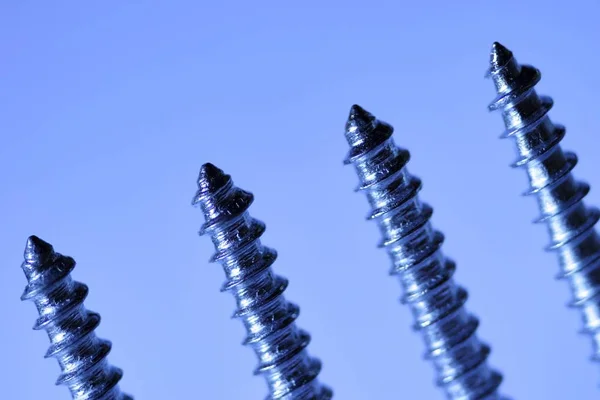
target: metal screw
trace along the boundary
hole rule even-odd
[[[571,173],[577,162],[577,156],[571,152],[563,152],[559,144],[565,134],[565,128],[552,122],[547,114],[554,103],[550,97],[538,96],[534,88],[541,78],[540,71],[529,65],[520,65],[507,48],[496,42],[492,48],[488,76],[493,80],[498,96],[489,106],[489,110],[501,110],[506,130],[501,138],[515,138],[519,158],[512,167],[525,167],[531,188],[524,195],[536,195],[541,216],[533,222],[546,224],[552,241],[546,250],[557,252],[560,266],[559,279],[566,279],[569,283],[573,298],[569,306],[581,309],[584,323],[584,332],[593,337],[593,360],[600,361],[600,263],[600,239],[594,227],[600,216],[600,211],[596,208],[586,206],[583,201],[590,188],[588,184],[576,180]]]
[[[409,152],[396,146],[392,138],[393,126],[377,119],[358,105],[353,105],[346,126],[345,136],[351,148],[344,163],[354,165],[360,181],[358,189],[366,192],[372,211],[368,218],[377,221],[383,237],[379,246],[387,250],[393,265],[390,274],[398,277],[405,293],[401,301],[409,306],[415,319],[414,329],[422,334],[427,350],[425,357],[433,362],[437,375],[437,384],[444,392],[447,398],[452,400],[499,399],[503,398],[498,392],[503,377],[488,366],[487,359],[491,349],[477,338],[478,319],[468,312],[464,306],[467,296],[466,290],[454,283],[452,276],[455,270],[455,263],[443,256],[441,249],[444,238],[442,233],[434,230],[429,222],[433,208],[419,200],[418,193],[421,187],[421,181],[407,171],[406,165],[410,157]]]
[[[321,369],[321,362],[309,355],[306,349],[310,341],[310,335],[296,326],[295,321],[299,314],[299,307],[285,300],[283,293],[289,283],[286,279],[274,274],[271,267],[277,256],[275,251],[261,244],[260,237],[266,229],[263,223],[251,217],[247,211],[253,201],[253,195],[235,186],[230,176],[211,164],[204,164],[201,168],[198,181],[198,189],[192,205],[199,205],[206,220],[199,234],[209,234],[217,251],[210,260],[222,264],[227,279],[221,290],[232,292],[238,307],[233,317],[242,319],[248,335],[244,343],[252,347],[260,362],[254,373],[265,376],[269,392],[267,399],[306,400],[326,400],[332,398],[332,391],[320,383],[317,377]]]
[[[34,327],[35,330],[45,329],[50,339],[51,345],[45,357],[53,357],[58,360],[62,373],[55,384],[66,385],[74,400],[133,400],[133,398],[121,392],[118,383],[122,376],[122,370],[107,363],[106,357],[112,348],[109,341],[97,338],[94,331],[100,322],[99,314],[86,310],[82,304],[88,293],[88,286],[71,279],[70,273],[76,265],[74,259],[55,252],[51,245],[35,236],[30,236],[27,241],[22,268],[29,282],[22,296],[21,300],[33,300],[40,315]]]

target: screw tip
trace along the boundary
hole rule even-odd
[[[348,121],[355,121],[359,123],[368,123],[372,122],[375,118],[372,114],[367,111],[362,107],[356,104],[351,107],[349,115]]]
[[[375,116],[367,111],[359,105],[354,104],[350,110],[348,119],[346,125],[346,132],[349,134],[355,134],[358,132],[368,130],[373,127],[376,120]]]
[[[224,173],[225,172],[211,163],[205,163],[201,168],[199,173],[198,182],[198,186],[201,191],[206,192],[213,193],[221,188],[226,185],[230,178],[230,176]]]
[[[25,249],[24,254],[25,261],[30,264],[42,264],[53,254],[54,250],[52,245],[48,243],[36,236],[32,234],[27,240]]]
[[[492,69],[497,69],[502,67],[506,65],[513,57],[513,53],[504,46],[498,42],[493,42],[490,54],[490,65]]]

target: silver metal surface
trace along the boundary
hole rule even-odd
[[[467,297],[466,290],[454,283],[452,276],[455,270],[455,263],[443,256],[441,249],[444,238],[440,232],[434,230],[429,221],[432,214],[432,208],[419,200],[418,193],[421,187],[421,181],[409,173],[406,167],[410,157],[409,152],[396,146],[392,137],[393,129],[391,125],[377,119],[358,105],[353,105],[344,132],[351,149],[344,163],[354,165],[360,181],[358,189],[365,192],[372,210],[368,218],[376,221],[383,237],[380,246],[387,250],[393,265],[390,273],[399,279],[404,293],[401,301],[410,307],[415,320],[414,329],[420,332],[427,348],[426,357],[435,367],[438,385],[449,400],[504,399],[498,392],[503,377],[488,366],[487,359],[491,349],[477,338],[478,320],[464,308]]]
[[[260,362],[254,373],[263,375],[266,380],[269,392],[267,399],[306,400],[324,400],[332,398],[332,391],[318,381],[318,375],[321,369],[321,362],[309,355],[306,349],[310,341],[310,335],[296,326],[295,321],[299,313],[297,306],[285,300],[283,293],[289,283],[286,279],[274,274],[271,267],[277,256],[275,251],[261,244],[260,237],[266,228],[263,223],[251,217],[247,211],[253,201],[253,195],[235,186],[230,176],[210,163],[201,167],[198,183],[198,190],[192,204],[199,206],[206,218],[199,234],[209,234],[217,251],[210,260],[222,264],[226,277],[222,291],[231,291],[238,306],[234,316],[241,319],[247,331],[247,337],[244,343],[253,349]]]
[[[570,305],[581,309],[585,332],[593,338],[593,359],[600,360],[600,239],[594,227],[600,216],[600,211],[596,208],[586,206],[583,201],[589,190],[589,185],[575,179],[571,173],[577,162],[576,154],[562,150],[559,144],[565,133],[565,128],[552,122],[547,114],[553,104],[552,98],[538,95],[534,88],[541,78],[540,71],[529,65],[520,65],[509,50],[498,43],[493,43],[488,74],[495,84],[497,96],[489,106],[489,110],[500,110],[506,127],[502,138],[513,138],[516,143],[518,158],[512,166],[525,168],[531,186],[525,194],[536,196],[541,216],[534,222],[546,224],[551,240],[547,250],[556,252],[559,258],[560,272],[558,278],[567,280],[573,296]]]
[[[51,245],[35,236],[30,236],[27,241],[22,267],[28,282],[21,299],[34,301],[40,316],[33,328],[37,330],[45,329],[50,339],[51,345],[45,357],[55,357],[58,361],[62,372],[56,383],[67,386],[74,400],[132,400],[132,397],[121,392],[118,383],[122,376],[122,370],[107,363],[106,357],[111,349],[111,342],[96,337],[94,331],[100,322],[99,314],[86,310],[82,304],[88,293],[87,286],[71,279],[70,274],[76,264],[72,258],[56,253]]]

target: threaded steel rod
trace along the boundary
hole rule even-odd
[[[581,309],[584,327],[583,332],[590,335],[593,340],[593,360],[600,361],[600,239],[595,229],[595,225],[600,217],[598,208],[586,206],[583,200],[591,188],[586,183],[575,179],[571,172],[577,163],[577,156],[571,152],[563,152],[559,143],[565,135],[565,128],[552,122],[547,115],[553,104],[551,97],[537,95],[535,88],[541,77],[540,71],[529,65],[520,65],[507,48],[496,42],[492,48],[488,76],[493,80],[498,96],[489,106],[489,110],[501,110],[506,130],[501,137],[515,139],[518,157],[512,166],[526,169],[530,187],[525,194],[537,197],[540,215],[534,222],[546,224],[551,241],[546,250],[557,252],[560,269],[558,278],[568,281],[572,294],[570,306]]]
[[[275,251],[261,244],[260,238],[266,228],[263,223],[251,217],[247,211],[253,201],[253,195],[235,186],[230,176],[211,164],[204,164],[201,169],[198,182],[198,191],[192,203],[201,208],[205,218],[200,234],[209,234],[217,251],[210,261],[222,264],[227,279],[221,291],[231,291],[238,306],[234,316],[241,319],[247,331],[247,337],[244,344],[251,346],[258,358],[259,364],[254,373],[264,375],[270,393],[267,399],[304,400],[326,400],[332,398],[332,391],[317,380],[321,369],[321,361],[308,355],[307,348],[310,341],[310,335],[296,326],[295,321],[299,314],[299,307],[285,300],[283,293],[289,283],[286,279],[274,274],[271,267],[278,255]]]
[[[22,296],[22,300],[32,300],[37,307],[40,317],[33,328],[37,330],[45,329],[52,344],[45,357],[53,357],[58,360],[62,373],[55,384],[67,386],[74,400],[133,400],[133,398],[121,392],[118,384],[122,376],[122,370],[109,364],[106,358],[111,349],[111,342],[97,338],[94,331],[100,322],[100,315],[85,309],[83,303],[88,293],[88,286],[73,280],[70,275],[75,265],[73,258],[56,253],[51,245],[35,236],[30,236],[27,241],[22,268],[28,280],[28,284]]]
[[[503,399],[498,391],[503,377],[488,366],[489,347],[478,339],[476,332],[479,324],[478,319],[468,312],[464,306],[467,296],[466,290],[454,283],[452,276],[455,270],[455,263],[443,256],[441,249],[444,238],[440,232],[434,230],[430,223],[432,208],[419,200],[418,193],[421,187],[421,181],[409,173],[406,167],[410,157],[409,152],[396,146],[392,138],[393,126],[377,119],[358,105],[353,105],[344,131],[350,148],[345,164],[353,164],[361,182],[358,189],[365,192],[372,210],[368,218],[376,221],[383,237],[380,246],[386,249],[392,261],[393,266],[390,273],[399,278],[404,294],[401,301],[410,307],[415,320],[414,328],[421,333],[427,349],[426,356],[434,365],[437,377],[437,384],[450,400]]]

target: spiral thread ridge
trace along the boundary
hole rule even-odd
[[[109,364],[106,358],[112,346],[109,341],[96,337],[94,331],[100,322],[99,314],[86,310],[83,303],[88,293],[88,286],[73,280],[70,275],[75,265],[73,258],[56,253],[51,245],[35,236],[30,236],[27,241],[22,267],[28,282],[21,299],[34,301],[40,315],[33,329],[46,331],[52,344],[44,357],[57,359],[62,372],[55,384],[67,386],[74,400],[134,400],[131,396],[121,392],[118,384],[122,377],[122,370]]]
[[[390,273],[399,279],[403,290],[402,303],[408,305],[415,320],[414,329],[422,335],[427,349],[424,357],[432,362],[436,370],[437,384],[450,400],[503,399],[498,392],[503,376],[488,366],[489,347],[477,338],[478,319],[467,311],[464,305],[467,299],[467,291],[453,281],[454,262],[444,257],[441,248],[444,238],[442,234],[431,227],[432,208],[419,200],[420,180],[409,173],[406,167],[410,157],[409,152],[396,146],[392,138],[393,126],[377,119],[358,105],[353,105],[344,131],[350,148],[345,164],[353,164],[361,182],[357,190],[366,192],[372,211],[368,218],[376,221],[383,237],[379,246],[385,248],[392,261],[393,266]]]
[[[589,334],[593,340],[593,360],[600,361],[600,239],[595,228],[600,212],[597,208],[585,206],[584,199],[590,188],[588,184],[574,178],[572,171],[577,163],[577,156],[571,152],[563,152],[560,143],[565,134],[565,128],[552,122],[547,114],[554,104],[550,97],[537,95],[535,86],[541,78],[541,72],[532,66],[519,64],[510,50],[496,42],[492,48],[488,77],[492,79],[498,95],[489,106],[490,111],[501,110],[506,130],[501,137],[515,139],[518,157],[512,166],[526,169],[530,187],[524,195],[535,195],[541,215],[533,222],[546,224],[551,241],[546,250],[558,253],[560,271],[557,278],[566,280],[569,284],[572,295],[570,306],[581,309],[584,328],[583,333]]]
[[[202,165],[198,182],[198,190],[192,204],[200,206],[205,218],[200,234],[209,234],[217,251],[210,260],[222,264],[227,279],[221,291],[231,291],[238,307],[233,316],[242,320],[247,333],[244,343],[253,349],[260,361],[254,373],[265,376],[269,392],[267,399],[304,400],[327,400],[333,398],[332,390],[320,383],[318,376],[321,370],[321,362],[306,351],[310,341],[310,335],[297,327],[295,321],[299,314],[299,307],[285,300],[283,294],[289,281],[273,273],[271,267],[277,256],[277,252],[261,244],[260,238],[265,230],[265,224],[251,217],[247,211],[253,201],[253,195],[235,186],[230,176],[210,163]]]

